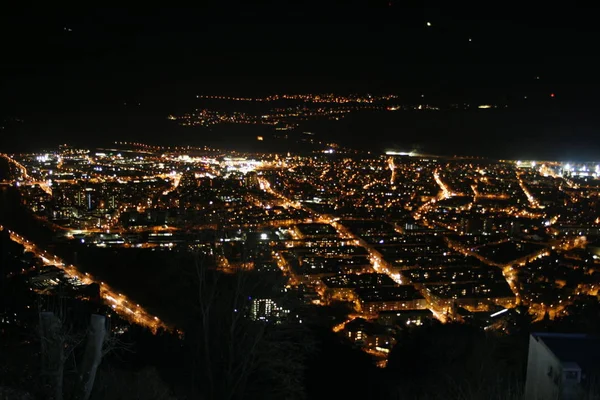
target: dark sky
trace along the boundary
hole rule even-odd
[[[139,102],[154,107],[146,112],[168,112],[184,107],[196,93],[255,95],[278,92],[336,91],[347,92],[394,92],[413,102],[422,92],[432,101],[489,101],[518,102],[526,96],[534,106],[575,110],[596,108],[599,88],[598,13],[595,9],[576,8],[569,5],[508,7],[499,2],[481,2],[475,7],[452,7],[406,8],[400,2],[334,1],[318,2],[220,2],[198,8],[96,8],[0,10],[2,62],[0,66],[0,98],[3,115],[42,121],[52,126],[54,117],[77,114],[79,118],[92,112],[96,118],[109,119],[113,111],[122,104]],[[548,103],[550,93],[557,93],[554,102]]]

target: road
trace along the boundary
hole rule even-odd
[[[441,190],[441,194],[439,196],[438,200],[446,199],[455,195],[447,184],[443,182],[439,174],[439,170],[435,170],[434,173],[434,179],[436,183],[437,183]]]
[[[36,181],[29,175],[26,168],[21,164],[8,155],[0,153],[0,157],[4,158],[10,163],[16,166],[21,172],[22,177],[24,182],[15,181],[16,185],[33,186],[38,185],[41,189],[49,195],[52,196],[52,190],[48,182]]]
[[[537,200],[532,194],[527,187],[521,176],[522,174],[517,171],[516,174],[518,181],[518,182],[520,186],[527,198],[530,204],[533,208],[542,208]]]
[[[327,215],[320,215],[311,209],[297,202],[292,201],[288,199],[283,195],[273,190],[269,182],[264,177],[259,177],[261,188],[278,197],[283,200],[286,204],[302,209],[311,215],[318,222],[331,224],[338,232],[342,238],[355,241],[359,245],[363,247],[368,251],[371,264],[376,272],[387,275],[395,282],[400,285],[412,284],[407,279],[398,272],[394,272],[391,264],[385,260],[382,254],[371,245],[342,225],[334,217]],[[425,298],[428,302],[429,308],[435,317],[444,323],[447,319],[442,310],[430,301],[430,297],[426,296]]]
[[[34,253],[37,257],[41,258],[45,265],[53,265],[65,271],[70,277],[75,278],[86,284],[96,283],[100,285],[100,294],[105,304],[111,307],[119,316],[128,321],[145,327],[149,329],[155,334],[159,328],[167,330],[173,330],[157,317],[152,315],[139,305],[132,302],[124,295],[115,291],[108,285],[93,278],[90,274],[81,272],[73,265],[67,265],[58,257],[46,251],[41,249],[33,243],[16,233],[1,226],[0,230],[7,229],[10,235],[11,240],[24,246],[26,251]]]

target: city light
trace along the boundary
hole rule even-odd
[[[361,324],[379,324],[385,313],[400,312],[401,326],[422,326],[427,318],[447,322],[464,322],[455,305],[469,312],[484,312],[502,322],[516,304],[528,304],[534,320],[539,320],[548,309],[562,313],[572,301],[563,297],[550,306],[539,301],[536,286],[524,281],[519,271],[543,275],[545,269],[532,269],[576,255],[600,229],[592,203],[600,167],[598,163],[519,160],[498,162],[436,156],[393,150],[381,154],[357,153],[312,134],[303,137],[317,147],[311,154],[248,153],[201,147],[165,147],[142,144],[118,144],[98,152],[70,147],[42,154],[1,155],[11,165],[13,176],[5,185],[13,185],[36,220],[46,225],[59,240],[100,251],[202,252],[216,272],[230,275],[251,270],[259,274],[276,268],[286,278],[282,292],[303,290],[302,302],[314,308],[346,301],[353,312],[344,322],[337,321],[333,331],[352,341],[384,363],[390,348],[363,328]],[[110,287],[119,285],[118,277],[100,281],[13,233],[12,238],[34,252],[45,265],[63,269],[73,280],[85,284],[98,282],[103,302],[126,320],[153,329],[174,329],[126,298],[127,290],[116,294]],[[254,322],[275,323],[291,316],[292,307],[278,297],[252,298],[247,313]],[[597,293],[597,288],[578,286],[579,293]],[[54,278],[46,280],[52,288],[60,282]],[[306,316],[297,316],[296,323],[306,322]],[[389,346],[392,336],[385,336]]]

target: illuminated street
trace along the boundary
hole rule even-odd
[[[65,265],[61,259],[45,251],[40,249],[34,244],[16,233],[9,230],[10,236],[12,240],[24,246],[26,251],[31,252],[36,256],[41,258],[45,264],[57,266],[64,271],[70,276],[79,280],[85,284],[96,283],[100,285],[100,294],[105,303],[124,319],[143,326],[149,329],[155,333],[159,329],[171,329],[167,326],[156,317],[151,315],[138,304],[132,302],[124,295],[113,291],[106,283],[95,280],[90,274],[80,272],[75,265]],[[0,225],[0,230],[6,229]]]
[[[334,152],[355,154],[333,143],[323,143],[324,149],[313,157],[232,153],[206,147],[173,149],[136,143],[117,143],[112,148],[93,151],[65,146],[54,152],[13,156],[3,155],[15,169],[13,181],[3,183],[16,186],[34,218],[63,240],[76,241],[87,247],[118,251],[201,251],[219,273],[229,275],[275,268],[287,279],[282,291],[303,291],[307,305],[328,306],[345,301],[352,310],[346,322],[331,329],[344,336],[361,320],[377,326],[381,313],[394,311],[417,314],[419,319],[407,319],[408,324],[423,324],[422,317],[443,322],[464,320],[464,312],[480,313],[526,305],[534,321],[540,321],[547,311],[552,318],[562,318],[583,293],[597,293],[598,286],[581,283],[567,291],[561,280],[553,290],[561,293],[553,302],[546,294],[545,277],[531,267],[539,263],[566,262],[586,250],[586,237],[600,229],[599,217],[581,219],[580,207],[587,206],[582,193],[596,193],[595,187],[584,188],[565,173],[576,171],[572,166],[548,162],[510,162],[482,163],[456,158],[423,157],[413,152],[329,160]],[[164,324],[102,282],[101,293],[103,300],[125,319],[156,330]],[[383,364],[387,353],[374,342],[362,348]],[[256,259],[247,260],[243,246],[250,236],[257,238]],[[89,275],[82,274],[73,266],[60,267],[84,283],[95,282]],[[271,298],[270,312],[259,318],[277,315],[286,309]],[[60,265],[59,261],[26,244],[48,264]],[[587,166],[578,167],[585,174]]]

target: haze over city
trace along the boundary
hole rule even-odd
[[[460,112],[435,115],[354,116],[346,125],[320,126],[322,132],[363,141],[381,149],[391,145],[435,147],[437,142],[448,154],[483,155],[506,158],[550,158],[592,160],[598,150],[591,139],[600,125],[594,110],[598,103],[597,55],[591,49],[597,37],[593,29],[593,14],[577,8],[547,9],[542,17],[537,10],[525,8],[518,11],[500,8],[475,7],[409,8],[393,2],[313,3],[297,9],[280,4],[216,6],[211,4],[195,9],[178,8],[130,10],[107,8],[80,12],[76,10],[36,9],[3,13],[2,29],[5,40],[5,61],[1,70],[3,127],[17,147],[30,145],[33,134],[37,141],[53,146],[55,139],[85,142],[97,138],[141,140],[201,145],[211,131],[176,130],[163,119],[169,115],[190,112],[199,106],[196,96],[266,97],[270,95],[318,93],[396,95],[402,104],[428,104],[445,109],[454,104],[495,104],[509,107],[501,112]],[[512,147],[515,139],[525,142]]]

